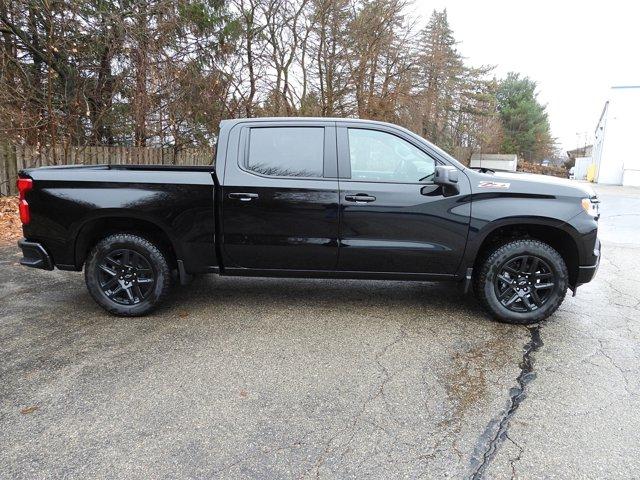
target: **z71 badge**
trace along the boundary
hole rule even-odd
[[[478,183],[478,188],[504,189],[509,189],[510,187],[510,183],[506,183],[489,181],[482,181]]]

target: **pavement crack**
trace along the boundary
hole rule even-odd
[[[356,413],[348,424],[329,438],[323,450],[316,460],[313,466],[307,471],[305,475],[315,470],[315,474],[316,478],[320,478],[321,469],[331,454],[339,449],[343,451],[340,455],[341,461],[348,453],[351,445],[358,433],[358,424],[362,422],[368,406],[380,397],[384,400],[385,388],[388,382],[392,380],[395,374],[391,372],[383,365],[381,360],[388,352],[392,348],[406,339],[408,336],[404,322],[399,328],[398,334],[394,337],[392,341],[385,345],[378,351],[374,354],[374,360],[378,369],[382,374],[383,378],[374,392],[362,404]],[[346,440],[334,447],[334,442],[339,441],[344,434],[348,434]]]
[[[611,355],[607,353],[605,343],[603,339],[597,339],[600,347],[595,351],[604,357],[605,357],[614,368],[619,371],[623,381],[625,390],[628,394],[633,396],[638,394],[631,389],[627,375],[631,371],[624,368],[619,365],[618,364]]]
[[[520,461],[523,451],[524,453],[524,448],[516,442],[507,434],[505,434],[507,439],[517,448],[518,448],[518,453],[516,457],[510,460],[510,464],[512,472],[511,479],[511,480],[515,480],[516,476],[517,478],[516,471],[516,463]]]
[[[520,372],[516,379],[517,386],[510,388],[508,406],[500,416],[492,420],[486,428],[480,438],[481,446],[476,449],[476,454],[472,459],[473,472],[469,479],[476,480],[484,478],[484,474],[489,465],[496,455],[501,445],[508,436],[510,421],[526,397],[528,384],[535,379],[536,375],[534,368],[534,354],[544,345],[541,336],[541,326],[537,324],[527,328],[530,336],[529,342],[524,346],[522,358],[520,362]]]

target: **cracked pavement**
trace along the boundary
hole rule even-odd
[[[538,329],[540,344],[530,329],[496,323],[484,316],[472,298],[463,298],[451,284],[199,277],[190,287],[177,288],[163,309],[146,318],[123,319],[106,315],[87,295],[81,274],[60,271],[46,272],[19,267],[17,247],[0,246],[0,478],[471,478],[629,478],[640,472],[640,189],[595,186],[603,200],[600,232],[604,257],[596,279],[565,300],[559,311]]]

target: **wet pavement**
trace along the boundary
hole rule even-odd
[[[595,281],[580,288],[576,298],[569,297],[548,322],[531,328],[502,325],[486,318],[472,298],[461,297],[455,285],[419,283],[310,280],[199,278],[190,287],[177,288],[163,309],[147,318],[123,319],[106,315],[89,299],[80,273],[32,271],[18,266],[17,248],[0,247],[0,478],[439,478],[630,478],[640,472],[640,189],[597,187],[603,201],[601,225],[603,260]]]

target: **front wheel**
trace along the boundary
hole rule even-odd
[[[555,312],[564,299],[568,286],[568,270],[562,257],[555,249],[543,242],[531,239],[523,239],[509,242],[495,249],[483,262],[474,282],[474,291],[481,305],[497,320],[515,324],[531,324],[543,320]]]
[[[95,301],[108,312],[122,316],[142,316],[153,310],[167,294],[170,286],[171,273],[165,256],[160,249],[148,240],[133,234],[114,234],[103,239],[91,250],[85,265],[85,279],[88,290]]]

